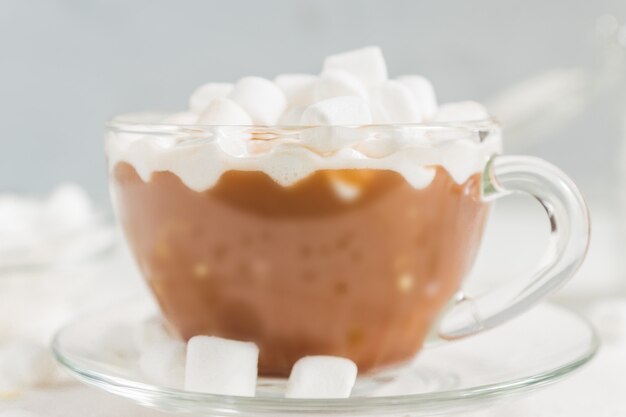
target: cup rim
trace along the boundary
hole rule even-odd
[[[473,132],[488,131],[500,128],[500,124],[496,119],[491,117],[483,119],[466,121],[431,121],[416,123],[399,123],[352,125],[346,124],[324,125],[283,125],[279,124],[273,125],[219,125],[170,123],[159,121],[171,113],[147,111],[148,112],[139,112],[123,113],[115,116],[108,120],[105,125],[107,129],[132,132],[147,131],[174,131],[178,130],[209,131],[220,129],[247,130],[265,132],[287,132],[291,133],[321,128],[326,129],[338,128],[356,130],[383,130],[406,129],[433,130],[462,129]]]

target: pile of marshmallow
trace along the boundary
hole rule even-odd
[[[438,106],[433,87],[429,80],[419,75],[408,75],[389,80],[385,60],[380,48],[372,46],[329,56],[325,59],[320,75],[302,74],[280,74],[272,81],[264,78],[252,76],[242,78],[234,84],[226,83],[209,83],[201,86],[190,96],[189,111],[172,114],[164,119],[163,123],[211,125],[259,125],[308,126],[392,124],[483,120],[489,117],[483,105],[470,101],[451,103]]]
[[[111,244],[113,237],[112,229],[102,224],[99,214],[89,197],[80,186],[70,183],[59,184],[45,199],[40,199],[12,194],[0,195],[0,267],[30,266],[81,259]]]
[[[213,394],[251,397],[256,395],[259,348],[253,343],[201,335],[193,337],[186,343],[171,336],[159,319],[153,317],[136,326],[132,326],[132,343],[138,354],[125,360],[135,358],[140,373],[150,383],[204,393]],[[329,356],[306,356],[295,362],[288,380],[285,394],[286,398],[349,398],[357,376],[357,365],[347,358]],[[109,343],[115,335],[106,338]]]

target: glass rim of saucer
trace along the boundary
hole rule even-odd
[[[84,382],[125,397],[133,399],[142,404],[161,409],[168,407],[175,409],[183,406],[174,404],[184,403],[184,407],[191,408],[197,406],[198,410],[237,414],[241,412],[281,415],[297,413],[315,414],[320,413],[328,415],[352,413],[356,412],[365,414],[376,413],[382,414],[412,411],[422,411],[467,405],[474,402],[519,393],[557,381],[579,368],[591,360],[599,348],[600,340],[592,325],[582,315],[564,307],[551,305],[579,322],[588,334],[590,343],[575,358],[551,368],[515,379],[504,380],[465,388],[454,388],[441,391],[389,396],[356,396],[344,399],[297,399],[266,396],[249,397],[227,396],[186,391],[132,380],[91,369],[65,354],[61,344],[64,331],[71,327],[74,322],[58,331],[52,342],[52,349],[57,360],[73,374]],[[428,349],[436,349],[438,345]]]

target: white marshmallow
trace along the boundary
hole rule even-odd
[[[164,123],[169,124],[192,125],[197,123],[198,114],[190,111],[185,111],[183,112],[179,112],[171,114],[166,117],[161,121]]]
[[[279,74],[274,80],[275,84],[283,91],[288,102],[289,107],[305,106],[313,102],[313,89],[317,77],[310,74]]]
[[[358,96],[367,99],[368,95],[367,90],[360,80],[346,71],[340,70],[327,70],[321,74],[321,75],[314,85],[314,101],[319,101],[330,98],[342,96]]]
[[[132,333],[134,342],[136,347],[139,351],[144,350],[154,345],[155,345],[175,340],[169,333],[165,327],[162,320],[159,316],[153,316],[146,319],[137,326]]]
[[[357,373],[357,365],[352,361],[345,358],[329,356],[310,356],[299,359],[293,366],[288,382],[286,396],[288,398],[328,399],[335,398],[348,398],[356,381]]]
[[[437,112],[437,102],[434,88],[431,82],[424,77],[417,75],[406,75],[395,78],[408,88],[412,94],[415,100],[423,120],[432,120],[435,116]]]
[[[372,104],[374,115],[374,122],[383,124],[386,123],[416,123],[421,122],[422,118],[417,103],[410,90],[403,84],[394,80],[387,80],[372,90]]]
[[[239,396],[255,396],[259,348],[253,343],[243,342],[208,336],[195,336],[189,340],[187,347],[187,354],[185,378],[185,390],[215,394]]]
[[[107,360],[117,363],[124,363],[130,358],[136,355],[138,348],[134,339],[136,330],[136,328],[129,324],[116,323],[107,328],[103,333],[98,343],[107,354]]]
[[[245,126],[253,124],[252,119],[244,109],[231,99],[225,98],[214,98],[204,111],[200,115],[198,119],[198,124],[209,125],[240,125]]]
[[[91,200],[84,190],[78,185],[71,183],[65,183],[55,187],[45,203],[42,228],[51,228],[55,231],[63,232],[80,228],[85,226],[94,220],[95,213],[95,209]]]
[[[0,411],[0,417],[40,417],[40,415],[23,409],[10,409],[6,410]]]
[[[447,103],[440,106],[435,117],[435,121],[442,122],[457,122],[481,120],[487,119],[489,118],[489,114],[484,106],[479,103],[472,101],[465,101],[461,102]]]
[[[336,69],[347,71],[359,79],[366,87],[370,88],[388,79],[386,64],[381,49],[378,47],[371,46],[329,56],[324,61],[323,72]]]
[[[173,387],[181,387],[184,379],[185,359],[186,346],[184,342],[175,340],[169,340],[162,342],[153,344],[141,351],[138,362],[140,369],[144,376],[152,382],[156,384]]]
[[[194,91],[190,97],[189,102],[189,109],[193,112],[198,114],[205,110],[212,100],[216,98],[225,98],[233,91],[233,84],[229,83],[208,83],[201,86]]]
[[[54,382],[56,374],[56,365],[49,351],[45,346],[26,340],[12,340],[0,348],[0,391],[10,391],[47,385]]]
[[[276,124],[279,118],[286,108],[287,102],[285,95],[279,87],[271,81],[260,77],[249,76],[241,79],[235,84],[234,88],[229,97],[243,108],[250,116],[255,125],[272,125]]]
[[[352,96],[332,98],[320,101],[306,108],[302,115],[301,124],[305,126],[344,125],[364,125],[372,123],[372,118],[368,103],[364,98]]]
[[[281,116],[278,123],[283,126],[299,126],[301,119],[303,113],[306,107],[299,106],[297,107],[293,107],[284,112]]]

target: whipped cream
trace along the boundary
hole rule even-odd
[[[431,82],[417,74],[388,79],[385,61],[379,48],[368,47],[326,57],[321,75],[297,74],[281,74],[272,81],[257,77],[244,77],[236,83],[208,83],[197,89],[191,96],[189,110],[170,114],[143,113],[120,116],[111,122],[106,145],[110,169],[122,161],[132,165],[143,180],[148,182],[154,172],[166,171],[176,174],[191,190],[202,191],[211,188],[227,170],[264,172],[282,186],[289,186],[319,170],[346,169],[373,169],[394,171],[400,174],[415,188],[425,188],[434,179],[436,166],[443,167],[458,184],[464,183],[471,175],[482,171],[489,157],[501,150],[500,132],[482,105],[470,101],[438,105]]]
[[[278,131],[270,128],[251,128],[234,126],[186,128],[173,126],[171,131],[145,133],[140,129],[146,125],[134,125],[140,131],[132,132],[132,125],[113,125],[106,143],[110,170],[120,161],[132,165],[143,180],[148,182],[153,172],[166,171],[174,173],[190,188],[196,191],[203,191],[212,187],[226,171],[232,170],[264,172],[282,186],[289,186],[318,170],[341,169],[367,169],[390,170],[399,173],[415,188],[423,188],[429,185],[434,177],[436,167],[441,166],[448,172],[456,183],[462,184],[473,174],[482,171],[489,157],[501,151],[500,129],[493,125],[485,125],[483,130],[474,130],[463,126],[440,128],[421,126],[375,126],[358,128],[334,126],[325,126]]]

